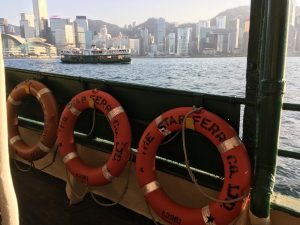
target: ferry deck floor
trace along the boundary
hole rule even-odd
[[[17,169],[11,160],[11,171],[19,206],[20,221],[20,225],[154,225],[153,221],[120,205],[109,207],[103,207],[96,204],[90,195],[87,195],[83,201],[77,204],[69,206],[67,197],[65,191],[65,182],[59,179],[53,177],[41,171],[32,168],[31,172],[22,172]],[[105,201],[102,197],[97,196],[100,200]]]

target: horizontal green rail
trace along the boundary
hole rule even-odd
[[[295,159],[300,160],[300,154],[299,152],[295,152],[284,150],[279,149],[278,152],[278,156],[289,158],[291,158]]]

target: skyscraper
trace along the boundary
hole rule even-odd
[[[91,46],[86,46],[86,33],[88,30],[88,21],[86,17],[87,16],[76,16],[75,25],[75,35],[76,47],[81,48],[86,48]]]
[[[174,55],[176,52],[176,34],[174,33],[169,33],[168,36],[167,42],[167,46],[168,54],[170,55]]]
[[[52,17],[51,19],[50,17],[50,23],[52,38],[51,37],[52,44],[54,44],[59,48],[63,48],[69,46],[75,46],[74,32],[73,23],[70,19],[64,19],[56,17]]]
[[[34,25],[34,15],[31,13],[21,13],[20,28],[20,32],[22,37],[25,38],[31,38],[36,36],[36,31]]]
[[[48,17],[47,8],[47,4],[46,0],[32,0],[33,4],[33,8],[35,20],[35,24],[36,32],[37,37],[47,38],[48,33]]]
[[[165,40],[166,28],[166,24],[165,19],[161,18],[159,18],[157,22],[156,31],[156,42],[158,50],[158,51],[163,52],[165,49]]]
[[[211,29],[210,28],[210,20],[200,20],[196,25],[196,40],[197,50],[200,54],[201,53],[204,47],[204,45],[206,41],[208,35]]]
[[[141,44],[140,42],[141,46],[141,55],[147,55],[149,51],[149,33],[147,28],[141,28],[140,30]]]
[[[228,52],[233,53],[235,49],[237,49],[239,46],[239,36],[240,20],[239,18],[235,18],[229,21],[229,35]]]
[[[177,33],[178,40],[177,45],[177,54],[180,55],[186,56],[189,55],[189,44],[190,44],[192,28],[190,27],[184,27],[182,28],[178,28]]]

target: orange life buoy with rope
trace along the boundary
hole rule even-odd
[[[119,102],[110,95],[102,91],[94,89],[95,90],[90,90],[84,91],[76,95],[65,108],[60,119],[58,131],[58,145],[60,153],[69,172],[79,180],[79,181],[88,185],[95,186],[103,185],[109,183],[115,177],[119,176],[125,167],[130,157],[131,139],[131,130],[128,118]],[[75,124],[79,115],[88,108],[94,108],[104,113],[113,131],[114,137],[114,145],[111,156],[104,165],[97,167],[90,167],[84,164],[78,156],[77,154],[73,135]]]
[[[57,136],[58,114],[57,105],[54,97],[52,93],[45,85],[40,82],[33,80],[27,80],[20,83],[13,89],[8,97],[7,102],[7,110],[8,132],[9,144],[14,153],[26,160],[31,162],[39,159],[45,156],[52,148],[55,143]],[[32,95],[38,100],[41,105],[43,111],[44,117],[44,129],[40,139],[38,143],[32,146],[27,145],[22,139],[18,129],[18,106],[22,105],[22,101],[27,95]]]
[[[191,107],[180,107],[168,111],[159,116],[148,125],[141,138],[139,143],[136,161],[136,171],[139,184],[143,192],[145,200],[160,217],[167,222],[173,225],[228,225],[240,212],[243,201],[242,199],[249,190],[250,186],[251,172],[251,168],[246,149],[234,130],[228,123],[216,115],[204,109],[195,110]],[[221,190],[216,200],[210,202],[207,206],[200,208],[189,208],[176,203],[167,195],[160,185],[156,175],[155,164],[155,157],[158,147],[165,137],[171,133],[181,129],[185,120],[185,128],[194,130],[208,138],[219,150],[224,166],[224,182]],[[237,199],[236,203],[233,199]]]

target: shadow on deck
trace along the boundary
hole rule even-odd
[[[153,221],[124,207],[120,205],[112,207],[102,207],[96,204],[90,195],[88,194],[83,201],[75,205],[69,206],[67,197],[65,193],[65,182],[33,168],[30,172],[22,172],[16,169],[15,165],[11,161],[11,171],[15,188],[19,206],[20,221],[20,225],[115,225],[154,225]],[[105,201],[103,197],[101,201]]]

